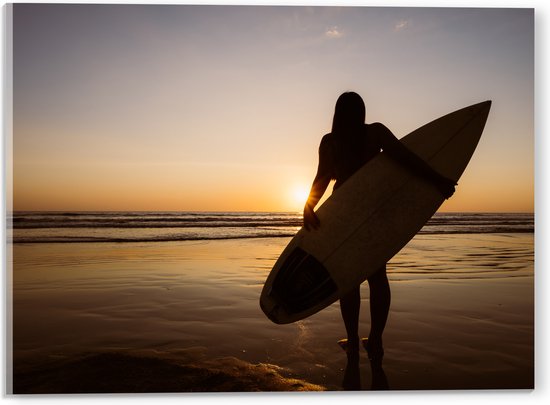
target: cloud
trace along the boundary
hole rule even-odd
[[[403,19],[399,21],[394,25],[394,31],[397,32],[404,30],[409,27],[409,20],[405,20]]]
[[[328,38],[332,39],[336,39],[340,38],[344,36],[343,32],[336,26],[334,26],[325,31],[325,36]]]

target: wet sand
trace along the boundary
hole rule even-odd
[[[288,239],[284,238],[162,243],[96,244],[14,244],[13,295],[14,327],[13,333],[14,393],[87,392],[158,392],[382,389],[401,390],[534,388],[534,307],[533,234],[419,235],[387,266],[392,289],[392,305],[385,336],[386,355],[380,367],[372,367],[363,351],[358,364],[347,364],[345,355],[335,342],[345,336],[337,304],[303,321],[288,325],[273,325],[261,312],[257,301],[265,278]],[[368,286],[362,286],[361,334],[368,335]]]

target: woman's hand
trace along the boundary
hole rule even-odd
[[[308,204],[305,205],[303,215],[304,227],[308,232],[312,229],[318,229],[320,225],[320,221],[317,216],[313,209],[313,207]]]
[[[457,184],[456,182],[450,179],[443,176],[436,181],[436,186],[441,193],[445,198],[446,199],[450,198],[454,193],[455,191],[455,187]]]

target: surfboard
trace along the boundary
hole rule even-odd
[[[269,319],[278,324],[292,323],[310,316],[331,304],[383,266],[406,245],[433,215],[444,201],[444,197],[431,182],[414,174],[384,153],[380,153],[361,168],[334,192],[316,211],[322,225],[316,230],[300,229],[281,254],[267,278],[260,297],[260,306]],[[438,172],[452,180],[458,181],[471,158],[483,131],[492,101],[485,101],[453,112],[428,123],[402,138],[401,142]]]

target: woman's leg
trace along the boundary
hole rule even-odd
[[[369,352],[374,356],[383,354],[382,336],[388,316],[391,299],[391,295],[389,283],[386,272],[386,267],[385,265],[368,279],[370,294],[371,330],[369,336],[368,345],[370,348]]]
[[[359,346],[358,326],[360,305],[360,290],[358,286],[348,293],[340,298],[340,305],[342,317],[343,318],[347,334],[348,342],[348,350],[358,350]]]

